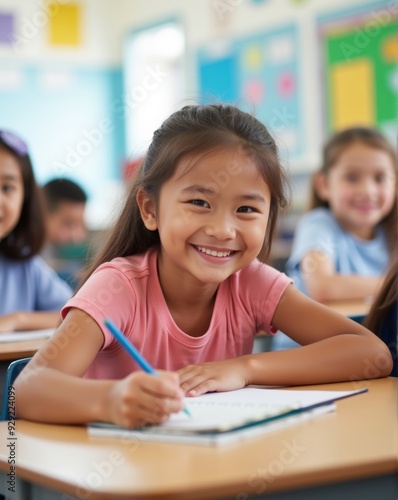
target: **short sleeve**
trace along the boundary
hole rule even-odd
[[[129,330],[131,324],[134,320],[137,300],[136,299],[136,293],[130,282],[122,271],[118,268],[109,263],[107,263],[98,268],[71,300],[69,300],[61,312],[63,318],[65,318],[71,308],[75,307],[87,313],[98,325],[102,331],[105,337],[104,348],[108,346],[115,341],[113,337],[104,326],[104,318],[112,319],[123,331]]]
[[[312,251],[318,251],[327,254],[334,261],[336,250],[336,223],[330,216],[328,210],[324,209],[316,209],[304,216],[300,221],[295,232],[293,245],[291,255],[287,263],[287,269],[289,273],[299,266],[302,260],[306,254]]]
[[[254,318],[256,331],[263,330],[269,333],[276,333],[277,329],[273,328],[272,321],[276,309],[287,286],[292,283],[292,279],[272,267],[257,261],[240,273],[239,280],[235,283],[239,290],[239,295],[243,309],[248,316]]]
[[[40,311],[59,311],[70,298],[72,295],[72,290],[66,282],[59,277],[55,271],[47,265],[41,257],[37,256],[32,259],[33,280],[35,289],[35,310]]]

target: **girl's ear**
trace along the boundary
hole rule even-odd
[[[153,231],[158,228],[157,224],[157,220],[155,207],[155,203],[153,199],[147,192],[144,188],[140,188],[137,194],[136,200],[140,211],[141,217],[143,221],[145,226],[148,230]]]
[[[329,196],[329,192],[327,180],[327,176],[322,172],[319,172],[315,174],[314,179],[314,184],[315,190],[319,198],[324,201],[328,201]]]

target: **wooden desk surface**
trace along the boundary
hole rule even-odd
[[[309,389],[330,390],[351,390],[361,387],[369,387],[369,392],[338,401],[336,411],[256,438],[216,448],[202,446],[135,441],[107,438],[89,438],[84,427],[47,425],[23,421],[17,421],[17,477],[82,498],[99,499],[144,499],[149,500],[222,498],[229,495],[235,498],[245,498],[252,494],[286,491],[312,485],[319,485],[398,472],[397,453],[397,424],[398,380],[393,378],[377,380],[305,387]],[[8,472],[7,422],[0,422],[0,470]]]
[[[10,342],[0,343],[0,361],[10,361],[21,358],[33,356],[46,341],[48,339],[44,338],[43,339],[29,340],[14,342]]]
[[[369,311],[371,306],[371,302],[360,300],[353,300],[347,301],[336,301],[325,303],[323,304],[331,308],[335,311],[346,316],[351,317],[366,316]]]

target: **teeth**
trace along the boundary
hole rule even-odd
[[[231,253],[231,251],[218,252],[214,250],[207,249],[203,247],[199,247],[198,245],[197,249],[202,252],[208,255],[210,255],[216,257],[226,257],[230,255]]]

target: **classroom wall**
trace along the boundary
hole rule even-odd
[[[276,103],[267,119],[276,123],[275,132],[290,171],[297,181],[294,196],[299,207],[304,203],[306,179],[319,163],[321,145],[328,132],[325,120],[324,92],[326,83],[322,65],[318,33],[319,22],[337,15],[367,10],[376,16],[376,24],[380,12],[398,16],[397,1],[388,0],[181,0],[76,0],[81,13],[80,42],[74,47],[50,45],[47,28],[51,22],[50,0],[0,0],[0,13],[12,12],[15,18],[15,32],[22,36],[17,44],[0,44],[0,128],[13,128],[26,137],[29,142],[39,182],[43,182],[52,176],[63,174],[81,182],[90,194],[89,217],[92,228],[107,225],[109,210],[121,193],[122,166],[129,153],[126,148],[124,114],[113,105],[129,90],[123,87],[123,48],[126,38],[133,32],[171,18],[180,20],[186,33],[185,95],[181,96],[181,104],[201,101],[204,77],[202,59],[209,49],[223,51],[227,45],[239,55],[246,42],[252,39],[269,41],[266,37],[292,30],[295,42],[294,70],[297,76],[294,106],[293,133],[283,121],[284,103]],[[256,112],[256,105],[248,104],[249,110]],[[359,39],[356,50],[362,51]],[[247,105],[241,98],[238,104]],[[364,34],[370,41],[373,36]],[[65,2],[52,0],[60,5]]]
[[[155,0],[145,2],[138,0],[121,0],[116,14],[120,33],[126,33],[171,17],[179,18],[185,29],[187,42],[186,89],[186,99],[202,99],[198,85],[198,53],[205,47],[220,47],[221,51],[226,41],[246,40],[255,35],[279,30],[291,25],[296,29],[297,39],[297,82],[299,98],[294,113],[301,113],[299,128],[299,142],[304,144],[298,152],[290,157],[292,170],[297,173],[311,171],[318,166],[320,146],[327,134],[323,111],[323,89],[325,85],[318,36],[318,24],[324,18],[332,18],[333,14],[351,15],[365,10],[376,13],[382,10],[397,17],[398,9],[396,2],[388,1],[340,0],[323,0],[303,1],[281,0],[256,1],[252,0],[204,0],[196,3],[184,0],[173,0],[166,2]],[[278,113],[282,113],[282,105],[277,106],[276,113],[269,115],[269,122],[277,119]],[[362,48],[358,39],[358,50]]]
[[[122,94],[121,41],[117,26],[113,24],[113,3],[106,0],[87,0],[80,2],[79,43],[74,46],[52,44],[49,39],[49,32],[54,10],[60,2],[45,0],[0,0],[0,14],[12,14],[14,25],[10,43],[0,43],[0,127],[17,131],[28,143],[38,182],[43,183],[53,177],[64,176],[74,179],[82,185],[89,194],[88,217],[89,226],[94,229],[107,225],[111,219],[110,209],[119,197],[121,172],[125,158],[124,123],[122,114],[114,114],[110,105]]]

